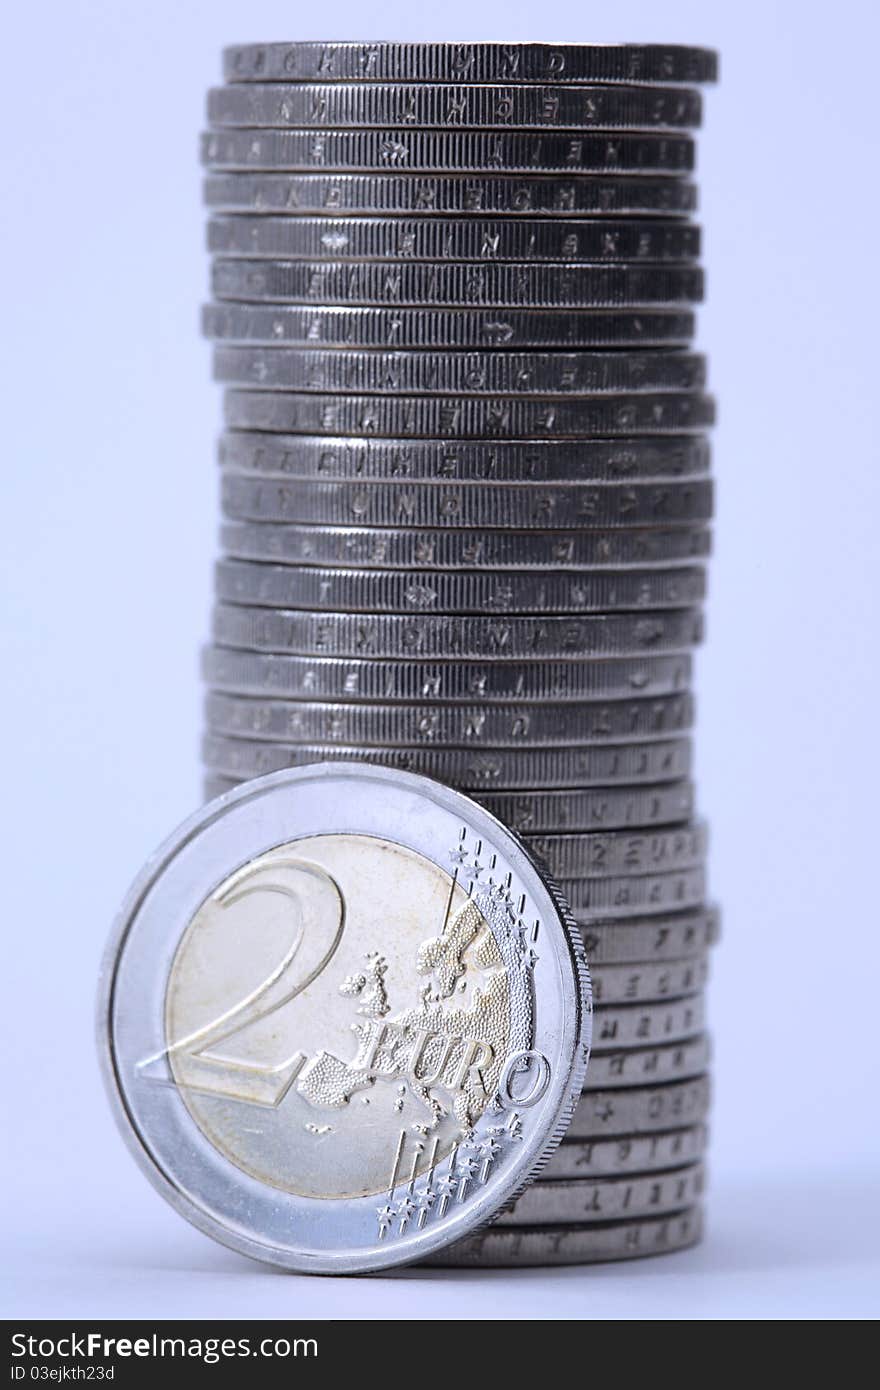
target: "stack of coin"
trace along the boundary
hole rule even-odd
[[[705,825],[693,817],[691,655],[700,638],[712,499],[706,429],[714,419],[704,360],[690,345],[703,286],[692,174],[701,82],[715,78],[714,54],[672,46],[300,44],[234,47],[225,54],[226,83],[210,92],[204,150],[214,297],[203,313],[217,380],[227,389],[221,452],[223,525],[212,642],[205,652],[208,793],[257,775],[326,758],[370,760],[427,774],[465,791],[522,834],[558,880],[585,935],[595,986],[594,1050],[585,1092],[568,1134],[539,1179],[491,1229],[444,1256],[447,1262],[524,1263],[620,1258],[680,1248],[698,1239],[708,1090],[703,988],[717,920],[705,903]]]

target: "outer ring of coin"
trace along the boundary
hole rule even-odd
[[[647,833],[656,828],[686,821],[694,814],[694,785],[686,779],[675,782],[652,786],[513,793],[474,793],[473,798],[526,839],[545,833],[588,832],[597,828],[641,830]],[[650,965],[678,958],[674,943],[669,943],[655,926],[642,924],[641,937],[629,934],[618,959],[611,953],[609,968],[625,970],[629,963],[644,960]],[[218,775],[205,780],[204,799],[208,800],[232,790],[242,779]],[[685,932],[680,954],[682,958],[691,959],[702,948],[689,941]],[[606,935],[601,937],[602,946],[608,951],[607,924]],[[598,944],[600,938],[594,932],[592,938]],[[596,964],[592,951],[589,958]]]
[[[243,129],[301,127],[367,128],[406,127],[448,129],[572,131],[599,130],[679,131],[700,127],[703,102],[699,90],[658,86],[524,84],[513,87],[490,84],[461,84],[446,86],[403,81],[362,84],[230,84],[207,91],[206,117],[212,127]]]
[[[98,1002],[99,1047],[110,1099],[125,1139],[150,1181],[179,1212],[205,1233],[242,1253],[286,1269],[339,1273],[381,1269],[426,1257],[487,1223],[536,1174],[562,1136],[579,1095],[589,1051],[591,1013],[588,976],[580,944],[563,903],[516,837],[458,793],[429,781],[383,769],[322,764],[248,785],[202,809],[181,826],[153,857],[133,886],[116,923],[105,957]],[[401,1140],[389,1133],[389,1190],[382,1196],[303,1197],[261,1181],[227,1158],[195,1121],[176,1081],[166,1030],[165,989],[182,937],[207,898],[261,855],[298,839],[336,833],[380,838],[434,864],[450,862],[450,854],[494,856],[495,879],[539,927],[529,957],[532,1005],[527,1017],[520,1009],[493,1099],[501,1107],[496,1115],[488,1104],[461,1145],[415,1178],[400,1166]],[[484,1163],[454,1202],[420,1202],[421,1192],[452,1172],[463,1144],[483,1145]],[[511,981],[515,970],[505,901],[488,894],[477,899]],[[384,1211],[397,1202],[427,1209],[426,1221],[387,1219]],[[231,1049],[229,1029],[223,1035],[226,1053]],[[306,981],[314,988],[321,966]]]
[[[538,132],[412,129],[403,126],[384,130],[352,129],[221,130],[205,132],[201,142],[201,160],[209,169],[223,171],[334,171],[399,170],[446,173],[452,168],[467,173],[580,173],[596,175],[645,173],[673,177],[692,173],[695,161],[694,137],[679,133],[659,134],[590,132],[572,137],[570,132]]]
[[[204,202],[212,211],[331,215],[384,215],[524,218],[535,216],[566,220],[577,217],[685,217],[697,207],[697,188],[692,181],[642,175],[629,177],[521,175],[485,175],[337,174],[311,172],[298,174],[246,173],[208,174],[203,182]]]
[[[480,263],[487,261],[593,263],[693,261],[700,255],[701,229],[692,223],[652,219],[643,220],[532,218],[475,218],[335,216],[280,216],[240,212],[235,215],[216,215],[207,222],[207,250],[216,255],[315,260],[443,260]]]
[[[695,330],[695,315],[690,309],[640,308],[553,310],[480,307],[472,306],[466,315],[458,309],[385,306],[284,305],[222,302],[205,305],[201,324],[206,337],[245,342],[301,344],[305,346],[448,348],[514,347],[537,348],[688,346]]]

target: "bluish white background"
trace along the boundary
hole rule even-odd
[[[625,0],[612,8],[518,0],[447,0],[438,16],[414,4],[338,2],[328,13],[264,0],[139,4],[56,2],[12,8],[5,19],[2,103],[2,523],[3,1025],[4,1307],[7,1316],[389,1316],[558,1318],[874,1316],[879,1310],[880,1136],[877,1051],[880,859],[878,727],[878,263],[878,11],[872,4]],[[718,45],[724,80],[708,93],[699,162],[709,295],[699,325],[722,410],[715,448],[719,511],[706,647],[698,660],[700,804],[712,820],[711,884],[725,911],[711,994],[716,1084],[707,1242],[690,1254],[614,1267],[339,1282],[277,1276],[223,1250],[184,1224],[147,1185],[119,1141],[98,1081],[92,1037],[93,990],[103,942],[118,902],[147,854],[199,800],[197,650],[207,631],[210,575],[218,513],[213,441],[221,410],[197,322],[208,279],[196,149],[206,87],[218,79],[224,42],[296,38],[664,40]]]

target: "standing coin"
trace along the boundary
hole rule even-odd
[[[211,254],[313,260],[333,260],[503,262],[689,262],[700,257],[701,229],[694,224],[661,220],[557,218],[487,218],[331,216],[273,216],[263,212],[250,215],[240,212],[234,216],[214,216],[207,224],[207,244]],[[236,184],[230,194],[218,186],[234,180],[259,183],[258,176],[232,175],[207,180],[207,202],[236,196],[246,207],[264,200],[260,190]],[[285,202],[294,190],[283,189]]]
[[[538,825],[541,830],[585,830],[594,825],[640,827],[647,829],[688,819],[693,812],[694,800],[693,783],[682,780],[650,787],[597,788],[572,791],[541,791],[528,793],[474,792],[473,797],[500,820],[528,839],[530,826]],[[635,992],[638,980],[652,981],[663,977],[670,982],[680,977],[673,972],[666,976],[647,974],[651,970],[662,970],[666,957],[655,952],[661,961],[639,967],[640,973],[628,973],[629,965],[596,968],[593,975],[596,998],[599,994],[598,981],[609,978],[608,990],[630,991],[628,998],[649,997]],[[241,779],[219,775],[205,780],[205,799],[210,800],[233,789]],[[681,968],[681,979],[692,962],[691,958],[673,963]],[[700,987],[700,980],[694,975],[694,983],[680,991],[684,994]],[[671,982],[669,988],[659,989],[658,997],[675,992]],[[646,954],[650,953],[658,932],[654,928],[654,937],[646,945]],[[510,806],[515,814],[506,814]]]
[[[695,89],[653,86],[523,85],[512,87],[482,85],[429,85],[398,82],[359,84],[229,85],[208,90],[207,119],[213,127],[254,128],[343,128],[432,127],[442,130],[466,128],[485,130],[573,130],[579,135],[588,129],[682,130],[697,127],[701,121],[701,94]]]
[[[152,859],[126,900],[105,959],[99,1012],[105,1075],[118,1121],[147,1177],[190,1221],[231,1248],[289,1269],[349,1272],[387,1267],[425,1256],[468,1233],[509,1202],[560,1140],[580,1090],[590,1047],[589,985],[583,958],[561,901],[516,839],[458,792],[388,770],[324,764],[242,789],[190,819]],[[492,889],[503,883],[529,926],[527,942],[515,931]],[[460,868],[479,860],[492,869],[468,894],[459,882]]]

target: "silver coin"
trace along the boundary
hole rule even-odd
[[[213,350],[213,379],[226,384],[333,394],[433,394],[574,396],[700,390],[706,383],[706,361],[701,355],[679,352],[630,353],[515,353],[496,351],[456,354],[429,352],[379,352],[221,345]]]
[[[593,1055],[584,1089],[589,1092],[632,1087],[641,1087],[694,1078],[705,1072],[710,1061],[711,1049],[708,1034],[693,1039],[641,1049],[636,1048]]]
[[[585,1178],[649,1173],[664,1169],[678,1168],[699,1160],[704,1154],[708,1139],[706,1125],[698,1124],[687,1128],[651,1134],[583,1141],[564,1139],[541,1170],[541,1180]]]
[[[663,1084],[649,1084],[642,1088],[599,1090],[581,1095],[566,1134],[566,1142],[589,1140],[614,1136],[628,1138],[684,1128],[705,1120],[711,1104],[711,1089],[708,1075],[698,1075],[691,1079]]]
[[[500,792],[474,792],[472,797],[520,834],[528,835],[530,827],[542,832],[586,830],[593,826],[651,828],[689,819],[694,810],[694,790],[691,781],[680,781],[652,786],[510,793]],[[206,780],[204,798],[208,800],[232,790],[242,779],[217,775]]]
[[[703,866],[675,872],[588,879],[561,879],[560,884],[576,917],[588,922],[594,918],[611,919],[654,913],[664,914],[699,905],[706,897],[706,874]]]
[[[442,307],[346,307],[344,313],[340,308],[317,304],[308,306],[218,303],[203,308],[202,327],[206,337],[243,342],[282,343],[329,347],[471,349],[496,347],[561,348],[688,346],[695,332],[695,314],[689,309],[641,308],[545,310],[469,306],[470,312]]]
[[[627,830],[585,833],[568,832],[525,837],[533,853],[549,866],[556,877],[564,880],[616,875],[653,873],[698,865],[705,859],[707,848],[707,830],[704,821],[646,833]]]
[[[356,613],[433,613],[455,615],[497,613],[549,615],[665,609],[691,607],[705,598],[705,569],[701,566],[643,570],[601,571],[591,574],[536,575],[507,573],[458,575],[441,571],[415,576],[396,571],[303,567],[225,559],[215,566],[214,595],[224,601],[262,606]]]
[[[411,217],[490,217],[511,218],[511,244],[519,244],[514,223],[529,217],[559,218],[562,230],[576,217],[671,218],[693,214],[697,205],[697,186],[686,179],[648,176],[612,177],[482,174],[477,176],[455,173],[433,175],[374,173],[239,173],[208,174],[203,181],[204,202],[213,211],[297,214],[404,215]],[[630,241],[621,240],[621,255],[611,259],[691,259],[688,255],[643,256],[628,252]],[[529,255],[505,255],[499,259],[532,259]],[[588,259],[605,260],[608,252],[604,252]],[[566,253],[550,259],[568,259]]]
[[[625,828],[650,828],[687,820],[692,816],[694,808],[694,787],[688,780],[649,787],[606,789],[543,790],[512,794],[502,792],[480,794],[480,801],[506,824],[527,835],[568,831]]]
[[[450,529],[363,525],[361,501],[358,525],[322,525],[318,521],[292,522],[290,516],[308,509],[300,497],[302,489],[227,475],[220,484],[223,513],[232,520],[259,523],[222,529],[223,547],[232,554],[259,560],[280,560],[286,564],[418,571],[514,569],[531,570],[561,570],[669,566],[707,557],[711,546],[711,533],[705,525],[563,530],[513,528],[484,530],[464,527],[454,513]],[[318,494],[316,500],[322,503],[326,494]],[[371,493],[364,502],[374,501]]]
[[[594,921],[583,927],[585,947],[590,961],[598,965],[628,964],[634,962],[670,961],[696,957],[716,943],[720,934],[719,913],[715,906],[701,906],[696,909],[637,920]]]
[[[332,127],[341,128],[431,127],[440,128],[571,130],[580,133],[588,129],[682,130],[700,126],[703,102],[699,90],[658,86],[520,85],[512,88],[482,84],[441,86],[395,80],[387,83],[266,85],[228,85],[208,90],[207,117],[210,126],[239,128]]]
[[[213,640],[220,645],[259,650],[330,656],[525,661],[546,657],[567,659],[687,651],[700,642],[703,634],[702,613],[697,608],[645,613],[552,617],[411,615],[314,612],[217,603],[214,608]]]
[[[229,735],[288,742],[357,744],[362,742],[373,747],[412,745],[467,748],[536,748],[670,736],[692,728],[695,702],[689,693],[607,702],[536,706],[432,705],[320,704],[213,691],[207,696],[206,717],[209,728]]]
[[[512,439],[677,433],[704,429],[715,421],[713,398],[695,392],[565,399],[559,398],[381,396],[352,396],[233,388],[224,392],[224,419],[227,427],[313,435],[460,438]]]
[[[212,130],[201,136],[202,163],[212,170],[325,171],[407,170],[428,172],[553,173],[687,175],[695,168],[694,138],[680,134],[528,132],[414,129],[405,125],[377,130],[292,129],[278,130]]]
[[[140,1165],[163,1195],[196,1226],[239,1251],[289,1269],[348,1272],[396,1265],[440,1249],[506,1206],[561,1136],[578,1095],[589,1048],[589,989],[585,966],[560,901],[515,838],[456,792],[387,770],[325,765],[240,790],[186,822],[147,865],[122,908],[105,960],[99,1009],[104,1071],[117,1119]],[[492,862],[492,880],[466,894],[453,870],[478,855]],[[491,889],[502,884],[520,914],[512,919]]]
[[[454,485],[480,484],[469,495],[481,495],[487,484],[524,485],[546,484],[554,490],[558,485],[587,484],[624,484],[633,488],[649,483],[661,489],[672,482],[705,483],[710,461],[709,440],[703,435],[638,437],[634,439],[471,443],[424,440],[331,439],[299,435],[289,437],[232,431],[222,434],[219,446],[220,464],[228,470],[261,476],[333,482],[382,482],[385,488],[406,484],[442,483],[449,488],[443,514],[456,513]],[[405,517],[412,509],[403,500],[393,514]],[[527,491],[516,494],[518,504],[527,512]],[[577,509],[580,519],[587,519],[588,509],[582,502]],[[653,519],[663,518],[659,505]]]
[[[290,768],[298,768],[326,759],[363,762],[416,772],[468,792],[494,787],[509,790],[554,787],[639,783],[674,780],[687,776],[690,769],[690,741],[686,738],[638,744],[584,746],[567,750],[482,750],[419,748],[371,748],[364,746],[286,744],[207,734],[202,742],[203,762],[210,771],[247,779]],[[656,876],[657,881],[608,879],[591,885],[589,895],[583,883],[571,884],[571,892],[584,911],[604,917],[633,914],[639,908],[644,912],[671,911],[702,900],[703,875],[696,871],[687,874]],[[628,896],[629,904],[619,901]]]
[[[703,1164],[695,1163],[670,1171],[664,1171],[638,1176],[563,1179],[533,1182],[493,1224],[499,1228],[611,1221],[677,1213],[700,1199],[704,1184]]]
[[[223,54],[224,79],[229,82],[309,81],[514,82],[580,82],[699,83],[717,80],[718,56],[713,50],[677,45],[606,44],[470,43],[328,42],[309,41],[288,43],[248,44],[227,47]]]
[[[541,1225],[530,1227],[491,1227],[431,1257],[426,1263],[438,1267],[492,1268],[565,1265],[608,1262],[677,1252],[695,1245],[702,1236],[702,1212],[697,1206],[673,1215],[644,1220],[614,1221],[599,1225],[579,1224]]]
[[[601,218],[593,220],[544,217],[487,218],[331,216],[319,217],[241,213],[210,218],[207,227],[207,248],[212,254],[311,260],[438,260],[470,262],[688,262],[700,257],[701,228],[689,222]],[[221,177],[207,180],[206,201],[233,197],[246,206],[263,203],[262,191],[234,185],[231,195],[219,186],[228,181]],[[253,180],[251,175],[229,175],[228,180]],[[294,190],[285,189],[285,202]]]
[[[207,684],[233,692],[317,701],[419,702],[423,705],[475,705],[491,708],[494,702],[563,704],[641,696],[661,696],[683,691],[689,686],[693,661],[687,654],[589,662],[526,663],[520,666],[501,663],[341,660],[324,656],[265,654],[219,646],[205,648],[202,671]],[[527,812],[524,805],[520,815],[556,814],[550,810]]]
[[[656,961],[618,965],[593,966],[591,970],[594,1000],[597,1005],[606,1004],[655,1002],[665,998],[680,998],[703,988],[707,982],[709,970],[708,953],[688,959],[668,961]]]
[[[604,1005],[595,1012],[593,1031],[593,1046],[597,1054],[619,1048],[644,1047],[680,1041],[695,1037],[705,1026],[705,999],[701,992],[673,1001],[664,1001],[652,1004],[638,1003],[614,1006]]]
[[[473,792],[472,797],[520,834],[527,834],[529,826],[538,826],[542,831],[587,829],[592,825],[642,827],[646,829],[687,819],[694,810],[693,783],[682,780],[652,787],[608,788],[525,793]],[[239,784],[241,779],[217,775],[206,779],[204,785],[204,800],[210,800],[225,794]],[[505,814],[512,807],[513,815]]]
[[[406,262],[391,266],[367,262],[354,263],[214,257],[211,274],[212,292],[217,300],[253,303],[349,306],[453,306],[500,311],[503,325],[506,309],[547,309],[564,310],[663,305],[686,305],[703,299],[703,271],[695,265],[589,265],[516,263],[468,265],[443,262]],[[503,342],[477,339],[473,345],[502,346]],[[409,346],[404,337],[392,346]]]
[[[506,529],[570,532],[625,528],[632,534],[642,528],[689,527],[684,539],[698,534],[712,517],[714,491],[711,479],[637,484],[554,485],[473,483],[436,484],[389,481],[387,485],[341,481],[272,479],[261,473],[241,475],[244,481],[222,480],[224,505],[232,515],[253,515],[260,521],[268,515],[312,526],[365,526],[384,529],[414,528],[461,528],[478,531]],[[300,535],[274,526],[224,531],[224,547],[234,555],[263,560],[278,559],[295,564],[302,549]],[[281,436],[292,443],[293,436]]]

